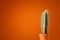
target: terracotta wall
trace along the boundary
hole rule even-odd
[[[42,10],[43,12],[46,8],[48,10],[49,14],[49,21],[48,34],[48,40],[60,40],[60,1],[56,0],[41,0],[43,1],[37,0],[28,0],[30,1],[26,0],[21,0],[23,1],[19,0],[0,0],[0,40],[39,40],[39,34],[41,31],[41,16]]]

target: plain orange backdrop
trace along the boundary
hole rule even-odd
[[[40,40],[39,35],[40,32],[41,34],[41,15],[44,10],[48,10],[49,19],[48,30],[48,40],[60,40],[60,1],[58,0],[0,0],[0,40]]]

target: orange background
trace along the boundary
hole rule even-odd
[[[46,0],[41,0],[43,1],[37,0],[28,0],[30,1],[26,0],[21,0],[23,1],[15,0],[0,0],[0,40],[39,40],[39,33],[41,33],[41,18],[42,10],[43,12],[46,8],[47,9],[49,13],[48,12],[49,16],[49,20],[48,33],[48,40],[60,40],[60,1],[56,0],[48,0],[50,1]]]

